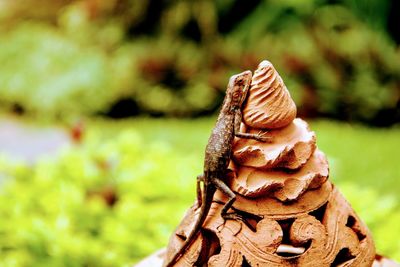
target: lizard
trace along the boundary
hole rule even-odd
[[[197,177],[197,207],[201,208],[192,230],[188,235],[181,247],[174,255],[164,266],[171,267],[180,259],[195,239],[201,228],[207,216],[212,204],[214,195],[217,189],[218,189],[228,196],[228,199],[221,211],[221,216],[224,220],[241,218],[236,214],[227,212],[232,206],[236,199],[236,195],[228,186],[225,182],[228,167],[231,155],[233,141],[234,137],[252,139],[265,142],[269,139],[265,133],[259,132],[256,134],[244,133],[240,132],[240,124],[242,120],[241,108],[246,99],[251,82],[252,76],[252,72],[248,70],[232,76],[229,81],[223,103],[215,125],[210,136],[205,150],[204,165],[203,173]],[[199,186],[203,182],[203,190]]]

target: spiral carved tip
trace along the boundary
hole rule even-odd
[[[253,76],[248,98],[245,106],[243,110],[243,119],[246,125],[254,128],[267,129],[272,129],[284,127],[291,123],[296,116],[296,106],[290,95],[290,94],[277,71],[269,61],[263,60],[259,65]]]

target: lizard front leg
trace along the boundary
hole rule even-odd
[[[268,133],[266,132],[259,131],[257,134],[245,133],[240,132],[240,124],[242,120],[242,114],[240,110],[237,110],[235,114],[234,123],[234,132],[235,136],[239,138],[252,139],[262,142],[272,142],[272,138],[266,134]]]

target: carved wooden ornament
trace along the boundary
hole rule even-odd
[[[273,143],[261,143],[253,140],[235,139],[232,155],[232,159],[226,179],[227,183],[237,194],[237,199],[231,211],[237,213],[241,219],[224,221],[220,215],[226,197],[220,191],[215,194],[212,208],[195,241],[178,261],[176,266],[311,266],[392,266],[376,256],[373,242],[370,232],[352,209],[350,205],[328,179],[329,169],[326,157],[316,146],[315,133],[310,130],[306,122],[300,119],[295,119],[296,108],[282,80],[270,62],[264,60],[255,72],[247,103],[243,111],[244,123],[241,127],[248,132],[268,130]],[[165,253],[157,257],[171,258],[181,246],[192,229],[199,211],[194,204],[189,210],[171,238]]]

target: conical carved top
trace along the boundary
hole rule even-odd
[[[272,64],[268,61],[264,60],[259,65],[253,76],[250,90],[247,102],[243,110],[243,121],[249,126],[254,128],[273,129],[287,126],[296,116],[296,106],[289,93],[282,79]]]
[[[242,130],[251,133],[256,133],[261,130],[267,131],[272,141],[267,143],[260,142],[253,140],[236,138],[233,149],[231,168],[235,177],[232,181],[231,186],[235,191],[244,196],[253,198],[267,195],[277,198],[282,201],[293,201],[309,189],[314,189],[319,187],[327,180],[329,173],[328,163],[324,154],[316,148],[316,134],[310,130],[307,123],[300,119],[295,119],[296,113],[296,106],[281,78],[273,66],[269,61],[264,60],[259,65],[253,76],[248,98],[243,111],[243,119]]]

